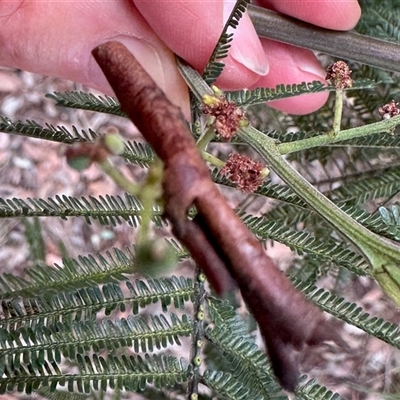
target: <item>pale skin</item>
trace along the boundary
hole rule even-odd
[[[112,91],[91,55],[91,50],[100,44],[113,39],[124,43],[142,65],[175,103],[188,115],[188,90],[175,66],[174,52],[200,71],[203,69],[217,41],[225,21],[234,5],[235,1],[209,0],[183,1],[161,0],[155,1],[105,0],[0,0],[0,65],[63,78],[79,82],[111,95]],[[230,54],[225,61],[226,67],[217,83],[222,89],[233,90],[263,86],[274,87],[280,83],[299,83],[303,81],[323,80],[325,72],[312,52],[258,38],[249,18],[246,14],[236,30]],[[348,30],[354,27],[360,16],[360,10],[357,0],[259,0],[254,3],[323,27],[338,30]],[[328,94],[320,93],[272,103],[270,105],[285,112],[303,114],[318,110],[325,102]]]

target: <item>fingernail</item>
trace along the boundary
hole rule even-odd
[[[160,58],[154,48],[140,40],[133,37],[123,36],[112,37],[106,39],[108,41],[117,41],[125,45],[129,51],[133,54],[140,64],[146,66],[146,71],[150,74],[160,88],[161,87],[165,92],[166,81],[164,72]],[[101,90],[106,90],[110,87],[103,74],[94,59],[90,58],[87,76],[87,80],[89,81],[89,85]]]
[[[229,33],[233,33],[233,41],[231,42],[231,46],[229,50],[229,55],[236,61],[255,73],[262,76],[267,75],[269,71],[269,66],[267,58],[258,36],[255,31],[254,27],[247,13],[242,16],[239,22],[239,26],[234,30],[230,30]],[[233,2],[231,1],[224,1],[224,21],[227,20],[232,10]]]
[[[185,116],[189,118],[190,114],[189,101],[189,95],[187,86],[177,69],[175,59],[173,54],[168,48],[162,49],[158,49],[160,53],[153,47],[142,40],[126,36],[116,36],[107,40],[117,41],[123,44],[134,56],[152,78],[160,89],[165,93],[171,102],[180,107]],[[105,82],[105,78],[93,58],[93,64],[91,71],[94,82],[100,88],[110,86]]]
[[[302,71],[313,75],[316,76],[316,79],[320,79],[324,82],[326,77],[326,72],[319,63],[319,62],[313,60],[307,61],[309,60],[300,59],[296,61],[299,69]]]
[[[142,66],[146,66],[146,71],[154,80],[159,87],[164,91],[166,91],[166,85],[165,72],[162,65],[158,52],[152,46],[148,44],[144,41],[133,37],[123,36],[119,36],[111,39],[121,43],[126,46],[129,51],[134,55],[137,60]]]

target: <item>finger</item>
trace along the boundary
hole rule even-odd
[[[307,50],[276,42],[269,40],[263,39],[262,42],[265,52],[272,58],[270,65],[270,70],[268,75],[260,78],[252,88],[259,87],[267,87],[274,88],[279,84],[289,84],[316,81],[325,81],[325,77],[326,73],[313,53]],[[271,107],[284,112],[295,114],[306,114],[317,110],[325,103],[328,97],[328,92],[326,92],[303,95],[287,99],[274,101],[267,104]]]
[[[0,22],[2,26],[0,33],[0,61],[3,66],[14,67],[38,73],[70,79],[98,89],[108,94],[112,94],[111,89],[91,55],[91,49],[106,41],[115,40],[124,43],[175,104],[185,108],[187,116],[189,113],[187,88],[177,70],[174,55],[156,35],[137,10],[132,2],[123,0],[103,1],[58,2],[22,1],[0,2]]]
[[[173,51],[188,62],[200,72],[204,69],[212,53],[222,31],[224,25],[235,3],[231,1],[209,1],[205,3],[201,1],[178,1],[167,0],[158,2],[142,1],[135,2],[139,10],[156,32]],[[234,35],[228,57],[223,60],[225,67],[223,72],[217,83],[221,88],[234,90],[246,87],[256,82],[260,75],[266,75],[268,71],[268,63],[259,39],[247,14],[245,14],[240,21],[239,26],[233,31]]]
[[[280,0],[257,0],[258,5],[265,7],[319,26],[336,30],[350,30],[356,25],[361,15],[361,10],[357,0],[313,0],[309,1],[299,0],[284,1]]]
[[[278,84],[282,83],[286,84],[293,83],[309,82],[315,80],[324,81],[325,74],[314,55],[309,51],[263,39],[262,43],[270,62],[270,71],[268,76],[260,78],[255,86],[262,87],[274,87]],[[353,28],[360,16],[361,10],[356,0],[328,0],[310,1],[294,0],[290,1],[272,0],[257,0],[258,5],[264,6],[320,26],[332,29],[345,30]],[[328,93],[316,93],[268,103],[271,107],[281,111],[296,114],[306,114],[317,110],[324,104],[328,97]]]

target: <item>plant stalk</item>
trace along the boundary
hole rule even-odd
[[[333,136],[337,136],[337,135],[340,131],[342,115],[343,107],[343,90],[338,88],[336,88],[335,93],[335,107],[334,111],[333,132]]]
[[[304,201],[339,232],[355,245],[363,254],[369,262],[374,276],[389,295],[390,294],[400,306],[400,247],[392,242],[370,231],[348,215],[322,194],[297,172],[282,156],[282,150],[275,140],[265,135],[251,126],[245,126],[240,128],[238,135],[264,158],[277,175]],[[330,133],[310,139],[317,139],[330,142],[361,136],[392,129],[400,123],[400,117],[391,119],[341,132],[334,136]],[[196,71],[187,66],[180,64],[179,67],[186,81],[195,94],[201,98],[211,90]],[[309,138],[302,141],[302,149],[310,148],[304,145]],[[316,145],[314,140],[312,148]]]
[[[121,103],[121,107],[132,120],[152,146],[164,164],[163,187],[163,196],[165,203],[165,214],[171,223],[174,235],[190,250],[193,258],[203,270],[211,282],[223,289],[225,282],[220,283],[229,271],[241,290],[244,300],[258,322],[268,350],[274,371],[282,386],[288,390],[294,391],[298,381],[297,351],[302,351],[307,345],[313,346],[328,340],[341,344],[342,340],[336,328],[325,319],[320,310],[304,298],[302,294],[294,289],[290,281],[275,265],[265,252],[261,244],[237,216],[210,178],[209,170],[202,159],[180,110],[170,102],[132,55],[120,42],[108,42],[94,49],[93,54]],[[193,204],[198,212],[194,219],[187,219],[187,212]],[[202,360],[195,359],[196,364]]]
[[[213,127],[206,127],[206,131],[204,133],[199,139],[196,144],[196,145],[200,152],[202,152],[206,151],[207,147],[211,140],[215,138],[215,131]]]
[[[300,47],[328,54],[340,59],[350,60],[391,71],[400,72],[400,48],[399,44],[382,40],[372,37],[359,34],[353,31],[341,32],[322,28],[288,16],[277,13],[261,7],[250,5],[248,7],[249,15],[259,36]]]
[[[340,131],[334,136],[330,133],[320,135],[292,142],[276,144],[280,154],[284,155],[316,147],[330,145],[330,144],[361,137],[365,137],[373,134],[386,132],[387,133],[392,132],[394,128],[400,124],[400,116],[395,117],[366,125]]]
[[[105,172],[118,186],[131,195],[136,196],[140,193],[140,186],[132,182],[127,178],[123,174],[120,170],[115,167],[110,160],[106,159],[99,161],[99,165],[103,172]]]

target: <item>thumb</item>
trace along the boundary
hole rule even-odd
[[[231,1],[209,1],[205,3],[200,1],[190,1],[186,2],[165,0],[156,2],[137,1],[135,4],[147,21],[172,51],[179,55],[200,72],[204,69],[212,53],[224,26],[235,4]],[[250,86],[256,82],[260,76],[266,75],[269,69],[268,62],[258,37],[248,15],[244,13],[237,28],[228,32],[234,33],[228,56],[222,61],[225,65],[224,70],[216,84],[223,89],[235,90]]]
[[[37,73],[60,77],[82,83],[111,95],[112,91],[100,69],[91,55],[91,50],[100,44],[112,40],[120,41],[129,49],[173,102],[189,113],[187,88],[176,67],[174,55],[158,37],[145,21],[131,1],[121,0],[106,1],[50,2],[16,0],[12,2],[0,2],[0,22],[2,26],[0,33],[0,62],[2,66],[18,68]]]

